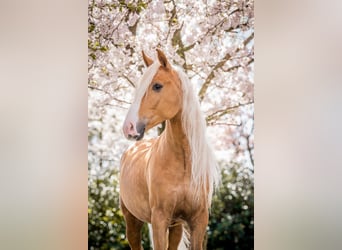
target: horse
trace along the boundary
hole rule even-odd
[[[126,237],[132,250],[141,250],[141,231],[143,224],[146,222],[152,225],[153,244],[154,250],[177,249],[187,237],[190,249],[202,250],[209,218],[209,213],[213,191],[219,180],[219,175],[213,152],[206,137],[206,123],[201,111],[198,99],[194,92],[190,81],[182,69],[171,65],[164,54],[160,49],[157,49],[157,59],[153,60],[142,51],[143,61],[147,67],[137,86],[134,100],[129,109],[123,125],[123,133],[127,139],[137,140],[136,142],[124,152],[121,159],[120,174],[120,205],[126,224]],[[165,121],[165,130],[156,138],[141,141],[145,132]],[[187,233],[183,229],[186,225]]]

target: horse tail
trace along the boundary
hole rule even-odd
[[[152,225],[149,223],[148,222],[149,236],[150,240],[151,248],[154,249],[153,240],[153,234]]]
[[[178,246],[178,250],[188,250],[190,246],[190,234],[186,226],[183,224],[182,238]]]
[[[178,250],[188,250],[190,245],[190,239],[189,241],[190,235],[186,227],[183,225],[182,239],[181,240],[178,246]],[[154,249],[153,242],[153,234],[152,225],[150,224],[148,224],[149,233],[151,245],[151,248]]]

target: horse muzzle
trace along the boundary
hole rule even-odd
[[[130,140],[137,140],[135,141],[141,140],[144,136],[144,135],[146,124],[140,121],[135,124],[131,122],[125,122],[123,127],[123,131],[126,138]]]

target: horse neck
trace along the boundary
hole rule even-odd
[[[166,121],[165,130],[162,134],[161,138],[162,140],[163,148],[165,148],[168,152],[173,153],[179,156],[179,155],[183,155],[184,157],[185,167],[187,167],[191,168],[191,158],[190,146],[188,140],[188,139],[185,134],[183,129],[181,117],[182,111],[180,111],[175,117],[171,119]]]

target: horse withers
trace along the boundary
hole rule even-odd
[[[183,228],[186,223],[189,230],[188,239],[190,243],[190,249],[201,250],[208,222],[209,212],[214,187],[218,180],[218,170],[213,154],[205,136],[206,124],[201,112],[199,103],[188,78],[181,69],[177,69],[171,65],[162,51],[157,49],[157,59],[153,60],[143,53],[143,58],[147,68],[140,80],[136,90],[135,97],[124,122],[123,131],[126,138],[137,140],[135,144],[125,151],[121,159],[120,180],[120,199],[121,207],[126,223],[126,235],[132,250],[141,250],[141,230],[144,222],[151,223],[153,234],[153,245],[155,250],[177,249],[185,235]],[[157,138],[143,141],[144,132],[165,121],[165,131]]]

